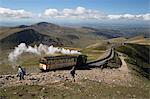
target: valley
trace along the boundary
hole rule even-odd
[[[135,98],[139,99],[141,98],[148,99],[149,95],[150,88],[149,83],[149,53],[150,43],[149,39],[143,35],[131,36],[130,38],[123,35],[120,31],[114,30],[101,29],[97,29],[86,27],[68,27],[60,26],[55,24],[44,22],[40,22],[29,26],[25,25],[18,26],[14,27],[6,27],[0,28],[0,66],[0,98],[10,98],[14,99],[19,98],[35,98],[44,99],[49,97],[54,98],[63,98],[68,99],[74,97],[82,98],[84,97],[98,99],[99,97],[112,98]],[[20,43],[24,43],[28,46],[30,46],[33,48],[37,48],[41,44],[47,45],[48,47],[52,45],[55,47],[62,48],[69,50],[73,50],[81,52],[81,54],[87,55],[87,62],[91,62],[97,60],[105,58],[109,53],[109,49],[113,46],[115,46],[114,54],[112,58],[107,61],[102,66],[101,62],[96,66],[92,66],[88,69],[82,69],[76,70],[76,82],[73,82],[70,73],[69,75],[70,69],[66,69],[54,70],[47,72],[41,72],[39,69],[39,59],[48,55],[44,54],[39,55],[32,53],[28,52],[20,54],[16,62],[12,64],[8,59],[9,54],[14,51],[14,50]],[[26,68],[27,74],[25,80],[19,81],[17,76],[17,65],[21,65]],[[61,55],[61,53],[56,53],[51,55],[53,56]]]

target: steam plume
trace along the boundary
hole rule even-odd
[[[49,46],[41,44],[38,46],[35,45],[34,47],[30,46],[28,46],[24,43],[20,43],[17,47],[16,46],[13,52],[12,50],[11,54],[10,52],[8,58],[10,62],[16,62],[18,58],[21,54],[26,52],[38,55],[46,54],[47,55],[52,55],[57,53],[68,54],[82,54],[80,52],[75,50],[71,50],[63,48],[54,47],[53,45]]]

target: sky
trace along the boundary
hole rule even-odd
[[[88,23],[93,22],[121,22],[132,22],[130,21],[137,22],[149,22],[150,20],[150,0],[0,0],[0,22],[3,23],[15,22],[16,23],[28,23],[44,21],[52,22],[69,23],[84,22]]]

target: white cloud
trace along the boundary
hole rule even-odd
[[[75,11],[75,13],[81,15],[79,14],[84,14],[88,13],[88,10],[83,7],[77,7]]]
[[[0,17],[7,18],[31,18],[33,16],[31,12],[28,12],[24,10],[13,10],[8,8],[4,8],[0,7]]]
[[[42,14],[43,16],[53,18],[51,17],[56,18],[66,18],[81,19],[99,19],[104,17],[104,15],[99,12],[100,11],[89,9],[87,9],[83,7],[78,7],[74,9],[70,9],[66,8],[62,10],[52,9],[46,9],[44,13]]]
[[[41,13],[37,14],[39,13],[33,15],[33,13],[23,10],[15,10],[7,8],[4,8],[0,7],[0,18],[55,18],[72,19],[80,19],[93,20],[91,19],[96,20],[104,20],[102,19],[109,20],[119,20],[117,19],[124,20],[141,20],[150,21],[150,13],[134,15],[132,14],[125,14],[111,15],[107,14],[107,15],[100,12],[100,11],[93,9],[89,9],[82,7],[77,7],[74,9],[65,8],[63,9],[47,9],[43,12],[45,13]]]
[[[145,20],[150,20],[150,13],[149,13],[142,15],[144,21]]]
[[[150,13],[144,14],[135,15],[131,14],[127,14],[113,15],[106,15],[101,13],[100,11],[92,9],[87,9],[83,7],[78,7],[74,9],[71,9],[65,8],[61,10],[55,9],[46,9],[44,13],[39,16],[42,16],[48,18],[65,18],[69,19],[67,18],[76,19],[93,19],[100,20],[104,19],[113,20],[120,19],[125,20],[123,19],[132,20],[150,20]]]
[[[44,14],[47,16],[53,16],[51,17],[58,16],[59,15],[59,11],[56,9],[46,9]]]

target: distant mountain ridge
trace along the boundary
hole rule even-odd
[[[8,36],[0,41],[0,42],[2,45],[6,43],[7,44],[11,45],[12,47],[17,45],[21,43],[26,43],[28,45],[37,44],[37,45],[41,43],[47,45],[53,45],[53,44],[57,46],[62,46],[63,44],[61,40],[62,39],[59,39],[45,35],[41,34],[38,32],[32,29],[27,29],[23,30],[19,32],[17,32]]]
[[[22,42],[26,43],[29,45],[37,44],[42,43],[47,45],[62,46],[82,47],[83,47],[93,43],[97,42],[104,39],[117,37],[124,36],[120,33],[116,33],[116,31],[106,30],[100,30],[92,28],[85,27],[81,27],[77,28],[60,26],[52,23],[45,22],[42,22],[31,25],[22,25],[14,27],[1,28],[0,35],[1,36],[0,41],[0,46],[5,47],[7,44],[8,48],[12,48]]]

